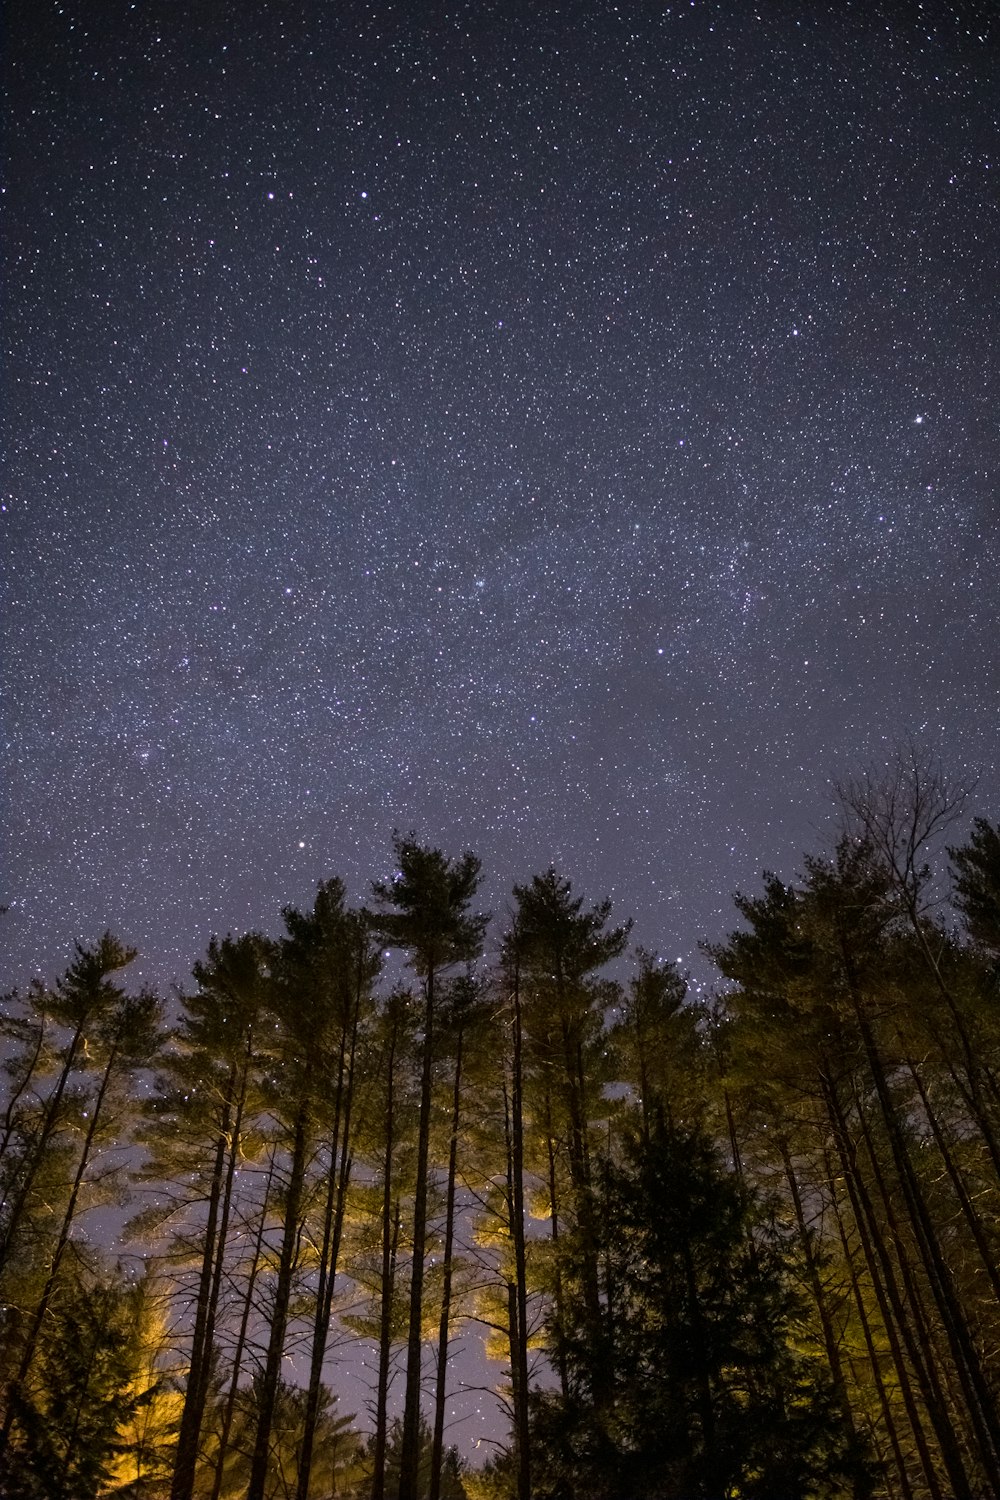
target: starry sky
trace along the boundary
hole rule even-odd
[[[502,914],[509,886],[554,862],[591,899],[610,894],[641,942],[698,969],[697,942],[734,924],[730,893],[769,867],[786,874],[829,833],[831,778],[852,773],[911,737],[978,782],[975,810],[998,816],[1000,522],[997,412],[1000,54],[994,8],[935,4],[450,0],[408,4],[10,0],[6,44],[3,682],[3,985],[63,969],[74,944],[110,927],[142,950],[135,972],[168,993],[217,931],[278,930],[282,903],[307,904],[319,879],[340,873],[356,900],[391,869],[392,828],[484,858],[484,903]],[[492,1402],[472,1392],[455,1400],[458,1442],[503,1428]],[[467,1353],[459,1373],[491,1382]]]
[[[183,979],[212,932],[278,928],[281,904],[309,902],[317,880],[340,873],[357,900],[390,869],[392,828],[484,858],[486,903],[502,913],[509,885],[554,862],[589,897],[610,895],[640,941],[684,962],[734,922],[729,896],[766,866],[790,874],[830,821],[830,778],[856,770],[911,736],[979,783],[975,810],[997,816],[1000,529],[997,411],[1000,57],[993,8],[936,4],[447,0],[433,4],[14,0],[8,8],[4,483],[4,982],[63,968],[74,943],[110,927],[142,950],[139,973],[162,987]]]

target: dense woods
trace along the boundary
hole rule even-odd
[[[480,861],[396,837],[393,874],[356,910],[338,878],[322,883],[309,910],[286,909],[280,937],[249,933],[212,938],[183,995],[167,1002],[128,986],[132,952],[110,933],[81,947],[63,976],[5,997],[0,1115],[0,1463],[4,1496],[409,1500],[581,1500],[820,1496],[914,1500],[1000,1496],[1000,828],[966,813],[966,794],[918,755],[842,787],[840,835],[789,883],[769,873],[758,890],[735,897],[739,924],[709,953],[720,979],[711,997],[693,997],[676,966],[631,945],[630,924],[551,869],[516,887],[498,919],[480,908]],[[446,1416],[456,1339],[485,1341],[510,1436],[484,1467],[470,1468],[448,1443]],[[338,1364],[361,1342],[370,1351],[371,1403],[357,1414],[338,1406]]]

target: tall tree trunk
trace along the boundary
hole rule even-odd
[[[959,1300],[910,1157],[886,1079],[886,1072],[873,1030],[866,1013],[844,936],[841,945],[858,1030],[863,1044],[895,1170],[932,1297],[941,1318],[979,1450],[979,1461],[991,1487],[1000,1495],[1000,1419]]]
[[[916,893],[903,880],[900,887],[909,920],[925,963],[944,1002],[960,1045],[968,1091],[968,1098],[997,1176],[1000,1181],[1000,1143],[985,1098],[986,1093],[992,1095],[994,1108],[1000,1105],[995,1081],[989,1069],[983,1065],[967,1026],[963,1015],[928,941],[926,927],[918,910]]]
[[[387,1413],[391,1350],[392,1318],[395,1283],[396,1259],[401,1217],[398,1198],[392,1213],[393,1195],[392,1163],[395,1146],[395,1110],[394,1077],[396,1051],[399,1039],[399,1018],[394,1014],[390,1034],[387,1058],[387,1091],[383,1167],[381,1272],[381,1299],[379,1341],[379,1360],[376,1397],[376,1426],[374,1442],[372,1500],[384,1500],[387,1439]]]
[[[397,1198],[384,1220],[382,1301],[379,1342],[379,1361],[376,1394],[376,1427],[374,1445],[373,1481],[372,1500],[383,1500],[385,1488],[385,1476],[388,1442],[388,1395],[390,1382],[392,1349],[392,1314],[395,1292],[398,1250],[402,1219],[400,1200]]]
[[[414,1222],[403,1430],[400,1460],[399,1500],[419,1500],[419,1437],[423,1342],[422,1338],[423,1294],[427,1209],[427,1191],[434,1035],[434,967],[429,966],[425,978],[425,1008],[421,1089],[414,1205]]]
[[[928,1123],[967,1224],[977,1248],[996,1300],[1000,1305],[1000,1273],[994,1252],[988,1241],[984,1225],[973,1203],[943,1132],[916,1064],[908,1058],[906,1065],[918,1094]]]
[[[602,1348],[603,1323],[599,1277],[598,1236],[590,1169],[585,1112],[585,1098],[580,1047],[566,1020],[561,1019],[565,1097],[570,1119],[568,1160],[580,1255],[580,1276],[588,1325],[587,1337],[592,1351],[591,1368],[594,1401],[598,1409],[603,1408],[606,1398],[607,1361]],[[561,976],[558,976],[560,1013],[564,1011]]]
[[[268,1164],[268,1169],[246,1289],[237,1340],[231,1359],[231,1378],[220,1425],[219,1442],[211,1495],[211,1500],[220,1500],[224,1470],[224,1461],[228,1452],[230,1435],[235,1414],[244,1353],[248,1339],[250,1322],[258,1273],[262,1257],[275,1165],[275,1152],[272,1148]]]
[[[920,1385],[924,1408],[930,1420],[953,1487],[953,1500],[974,1500],[947,1416],[930,1387],[924,1351],[914,1333],[912,1321],[906,1314],[892,1262],[863,1177],[857,1168],[856,1155],[833,1079],[823,1078],[823,1089],[839,1162],[852,1207],[853,1215],[893,1358],[897,1379],[931,1500],[945,1500],[912,1387],[911,1370]]]
[[[515,1318],[516,1337],[511,1352],[512,1381],[514,1401],[515,1458],[517,1475],[517,1500],[531,1500],[531,1478],[528,1400],[528,1345],[524,1178],[523,1063],[523,1034],[519,972],[515,971],[512,998],[513,1035],[510,1160],[511,1176],[509,1197],[511,1230],[515,1264]],[[555,1204],[553,1199],[553,1222],[555,1222]]]
[[[555,1143],[553,1132],[550,1091],[546,1081],[544,1105],[549,1189],[551,1217],[551,1236],[554,1254],[554,1295],[557,1328],[564,1327],[564,1303],[561,1264],[561,1258],[558,1252],[560,1234]],[[569,1401],[569,1389],[568,1372],[562,1338],[556,1340],[556,1359],[563,1401]]]
[[[902,1447],[895,1414],[890,1403],[882,1373],[881,1364],[855,1263],[855,1256],[849,1240],[836,1190],[836,1173],[824,1147],[824,1161],[830,1188],[830,1201],[853,1299],[861,1328],[871,1374],[896,1468],[903,1500],[915,1500],[914,1492]],[[884,1293],[880,1285],[877,1295],[880,1311],[884,1313]]]
[[[316,1429],[320,1408],[322,1373],[330,1324],[351,1165],[351,1121],[354,1081],[354,1065],[361,995],[356,995],[349,1033],[341,1037],[328,1184],[324,1213],[323,1237],[320,1255],[320,1276],[314,1321],[312,1350],[297,1481],[296,1500],[307,1500]]]
[[[778,1146],[792,1203],[800,1246],[805,1264],[807,1279],[820,1322],[827,1359],[841,1412],[856,1438],[856,1431],[846,1385],[840,1352],[814,1246],[813,1235],[807,1223],[800,1189],[787,1141],[779,1137]]]
[[[33,1362],[41,1330],[57,1281],[62,1262],[70,1237],[81,1187],[88,1166],[97,1128],[118,1055],[117,1040],[111,1047],[91,1111],[89,1124],[47,1276],[42,1292],[30,1322],[16,1373],[8,1389],[6,1400],[6,1410],[0,1434],[0,1455],[5,1450],[18,1406],[20,1394]]]
[[[213,1354],[210,1324],[210,1311],[218,1257],[220,1231],[219,1222],[227,1177],[227,1157],[232,1163],[235,1132],[231,1127],[230,1114],[236,1089],[237,1067],[233,1062],[228,1080],[219,1135],[217,1139],[196,1302],[195,1326],[193,1330],[187,1383],[179,1430],[170,1500],[190,1500],[193,1490],[201,1428]]]
[[[266,1360],[260,1386],[257,1426],[246,1500],[264,1500],[267,1482],[272,1428],[286,1333],[290,1300],[299,1236],[306,1167],[311,1081],[307,1079],[303,1098],[296,1116],[281,1248]]]
[[[457,1046],[453,1085],[452,1111],[445,1207],[445,1233],[443,1256],[442,1302],[439,1322],[435,1400],[429,1492],[429,1500],[439,1500],[440,1493],[447,1380],[447,1367],[453,1274],[453,1262],[457,1160],[460,1120],[463,1040],[463,1029],[460,1021],[457,1032]]]

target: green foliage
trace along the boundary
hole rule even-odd
[[[795,1351],[795,1332],[799,1310],[791,1289],[787,1247],[721,1163],[710,1140],[695,1132],[673,1130],[659,1120],[646,1141],[630,1141],[622,1162],[606,1166],[598,1196],[604,1298],[602,1326],[595,1332],[587,1310],[574,1294],[566,1298],[562,1324],[552,1328],[552,1346],[569,1371],[569,1395],[536,1390],[531,1418],[537,1495],[602,1500],[625,1494],[640,1500],[692,1500],[730,1494],[769,1500],[837,1493],[853,1464],[822,1368]],[[570,1241],[569,1262],[581,1248]]]
[[[463,1479],[465,1467],[456,1449],[450,1446],[443,1455],[440,1495],[441,1500],[467,1500]],[[385,1494],[393,1497],[398,1492],[403,1441],[403,1423],[397,1419],[389,1427],[386,1454]],[[432,1436],[430,1427],[421,1416],[418,1426],[417,1500],[425,1500],[429,1493],[432,1445]],[[369,1444],[368,1457],[372,1458],[372,1448]]]
[[[963,915],[970,936],[1000,960],[1000,830],[981,817],[973,820],[971,837],[966,845],[949,850],[954,873],[955,904]]]
[[[1000,1341],[1000,1041],[996,988],[1000,950],[1000,831],[981,818],[951,855],[958,926],[951,926],[931,862],[957,806],[939,775],[915,760],[847,787],[848,831],[827,858],[808,858],[792,883],[768,874],[759,893],[735,898],[743,926],[710,952],[729,987],[708,1007],[691,1003],[681,972],[642,949],[622,984],[606,973],[629,941],[606,901],[589,905],[553,869],[518,887],[493,974],[472,978],[487,919],[472,912],[480,862],[395,838],[396,877],[374,885],[376,912],[350,911],[341,880],[324,881],[310,910],[285,910],[285,936],[213,939],[164,1053],[155,998],[125,995],[117,974],[133,955],[110,935],[78,952],[60,981],[6,997],[0,1012],[0,1447],[8,1440],[1,1493],[15,1500],[140,1496],[214,1500],[341,1494],[364,1500],[431,1494],[430,1345],[447,1317],[480,1328],[512,1412],[511,1451],[465,1479],[453,1450],[444,1456],[439,1495],[548,1500],[792,1500],[835,1495],[973,1499],[1000,1491],[997,1349]],[[87,1210],[123,1199],[137,1181],[149,1196],[131,1229],[157,1257],[157,1326],[88,1246]],[[331,1403],[338,1346],[351,1337],[378,1345],[368,1451]],[[403,948],[420,983],[375,999],[379,943]],[[406,1341],[406,1417],[385,1442],[390,1386],[398,1400]]]
[[[412,836],[404,838],[397,834],[392,845],[398,870],[392,882],[373,882],[373,892],[380,910],[371,920],[378,936],[389,945],[410,949],[412,965],[422,977],[448,966],[473,959],[480,950],[488,918],[484,915],[469,915],[468,908],[479,885],[481,865],[477,857],[468,852],[451,862],[438,850],[421,847]]]
[[[354,1492],[363,1474],[363,1447],[350,1415],[341,1416],[336,1413],[336,1396],[326,1387],[321,1390],[316,1433],[316,1456],[310,1476],[309,1500],[323,1500],[329,1496]],[[306,1390],[279,1379],[273,1398],[273,1410],[269,1426],[269,1461],[264,1500],[285,1500],[295,1493],[298,1462],[306,1419]],[[220,1500],[237,1500],[246,1495],[250,1471],[250,1454],[258,1424],[262,1391],[259,1377],[239,1393],[233,1439],[224,1458]]]
[[[150,1384],[137,1379],[142,1362],[141,1295],[139,1289],[121,1283],[120,1274],[82,1272],[75,1276],[53,1317],[30,1382],[18,1391],[10,1437],[0,1470],[0,1484],[6,1500],[89,1500],[105,1492],[114,1475],[124,1436],[142,1404],[152,1399]]]

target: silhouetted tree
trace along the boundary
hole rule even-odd
[[[644,1136],[628,1139],[622,1161],[607,1164],[594,1188],[610,1331],[597,1355],[588,1326],[591,1315],[572,1273],[560,1323],[552,1324],[551,1337],[563,1344],[570,1394],[536,1390],[531,1414],[536,1495],[606,1500],[625,1494],[637,1500],[707,1500],[734,1493],[752,1500],[784,1500],[840,1493],[859,1456],[851,1453],[822,1370],[794,1350],[798,1309],[791,1289],[788,1250],[703,1134],[669,1127],[659,1114]],[[562,1253],[570,1260],[580,1252],[577,1236],[566,1236]]]
[[[423,1289],[427,1210],[428,1162],[437,993],[435,988],[440,975],[455,964],[470,962],[480,951],[487,918],[468,911],[480,880],[480,861],[470,852],[451,862],[438,850],[421,847],[412,838],[397,837],[393,849],[398,871],[392,882],[375,882],[372,890],[380,909],[374,918],[375,929],[386,944],[407,949],[424,989],[424,1020],[421,1050],[421,1087],[415,1191],[406,1386],[398,1500],[416,1500],[422,1351]]]

